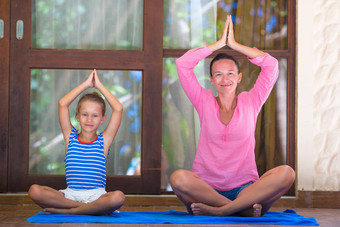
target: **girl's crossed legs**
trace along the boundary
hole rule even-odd
[[[28,194],[30,198],[38,205],[44,209],[45,214],[55,213],[66,214],[78,214],[101,215],[106,215],[120,208],[123,204],[125,200],[125,195],[120,191],[109,192],[100,196],[97,200],[89,203],[84,203],[71,200],[66,198],[62,192],[46,186],[42,186],[35,184],[30,187]]]
[[[275,201],[281,197],[285,192],[289,190],[295,179],[295,172],[291,167],[284,165],[272,169],[266,172],[258,181],[242,190],[234,201],[230,200],[216,192],[214,189],[198,177],[195,173],[185,170],[178,170],[173,173],[170,179],[171,184],[174,192],[177,196],[185,205],[190,213],[194,213],[196,215],[203,215],[226,216],[234,214],[239,214],[245,216],[261,216],[267,212]]]

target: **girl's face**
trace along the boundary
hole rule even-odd
[[[76,115],[76,119],[79,121],[82,133],[83,132],[85,132],[96,133],[99,126],[101,124],[106,120],[106,114],[104,117],[102,114],[102,110],[101,105],[97,103],[92,101],[86,100],[81,105],[79,109],[79,113]]]
[[[210,77],[211,84],[215,86],[219,94],[229,94],[234,93],[236,92],[237,84],[240,83],[240,82],[242,78],[242,74],[238,72],[236,64],[231,60],[227,59],[222,59],[213,63],[212,68],[212,77]]]

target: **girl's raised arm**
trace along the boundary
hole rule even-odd
[[[122,117],[123,110],[123,106],[122,105],[116,98],[100,81],[97,74],[96,70],[94,70],[94,87],[96,88],[102,93],[112,109],[112,113],[106,129],[105,129],[103,133],[104,141],[104,151],[106,157],[108,154],[109,149],[115,137],[120,125]]]
[[[72,90],[59,100],[58,107],[59,121],[63,135],[65,141],[65,145],[66,147],[65,152],[66,152],[68,144],[69,136],[73,127],[70,120],[70,116],[69,107],[70,105],[78,95],[79,95],[85,90],[94,86],[94,72],[91,72],[91,73],[87,79],[87,80],[82,83]]]

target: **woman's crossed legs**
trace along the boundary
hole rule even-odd
[[[216,192],[214,189],[198,177],[195,173],[185,170],[178,170],[173,173],[170,179],[171,184],[174,192],[177,196],[185,205],[190,213],[197,215],[203,215],[226,216],[234,214],[239,214],[243,216],[260,216],[264,214],[269,210],[273,203],[289,190],[295,179],[295,173],[293,169],[287,165],[283,165],[272,169],[263,174],[258,181],[242,190],[234,201],[230,200]]]

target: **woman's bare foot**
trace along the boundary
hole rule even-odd
[[[254,204],[253,207],[254,213],[253,211],[253,216],[255,217],[259,217],[263,214],[261,213],[262,211],[262,205],[260,204]]]
[[[192,213],[195,215],[204,216],[222,216],[220,210],[221,212],[221,207],[215,207],[211,206],[201,203],[192,203],[191,206]]]
[[[194,203],[191,205],[191,209],[194,215],[207,216],[224,216],[233,215],[231,214],[227,214],[224,212],[223,211],[223,207],[215,207],[211,206],[201,203]],[[239,212],[240,215],[250,217],[259,217],[261,216],[262,206],[261,204],[254,204],[252,208],[247,209],[241,212]]]
[[[249,208],[238,213],[240,215],[246,217],[259,217],[263,214],[261,213],[262,211],[262,205],[260,204],[254,204],[253,207]]]

